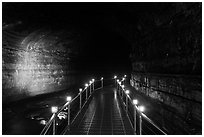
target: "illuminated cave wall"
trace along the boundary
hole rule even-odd
[[[70,45],[73,45],[73,40],[70,38],[72,34],[64,34],[61,32],[56,32],[38,30],[30,34],[25,37],[18,37],[18,34],[13,34],[13,32],[3,31],[3,45],[2,52],[3,56],[2,65],[2,80],[3,102],[6,101],[16,100],[27,97],[66,89],[72,84],[73,84],[73,80],[67,80],[71,78],[68,77],[69,71],[69,53],[71,53]],[[66,40],[61,39],[60,35],[66,35]]]

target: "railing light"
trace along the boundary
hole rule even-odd
[[[101,80],[103,80],[103,77],[101,77]]]
[[[144,112],[145,111],[145,107],[143,106],[139,106],[138,108],[140,112]]]
[[[121,85],[122,88],[124,88],[124,85]]]
[[[58,109],[58,107],[54,106],[52,107],[51,108],[51,112],[53,113],[57,113]]]
[[[127,90],[124,92],[128,95],[130,92],[131,91]]]
[[[72,100],[72,97],[71,96],[67,96],[67,100],[68,102]]]
[[[94,80],[96,79],[92,79],[92,82],[96,81]]]
[[[124,75],[125,78],[128,76]]]
[[[80,88],[79,91],[82,92],[82,88]]]
[[[138,100],[134,99],[133,102],[134,105],[137,105],[138,104]]]
[[[92,83],[92,81],[89,81],[90,86]]]
[[[86,87],[90,86],[86,83],[85,86]]]
[[[114,79],[118,78],[116,77],[118,76],[114,76]]]
[[[119,79],[117,79],[117,82],[119,82]]]
[[[124,78],[121,80],[124,81],[126,79]]]

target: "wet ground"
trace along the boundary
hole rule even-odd
[[[46,121],[50,118],[52,114],[50,108],[55,105],[58,106],[62,106],[66,101],[66,96],[69,95],[75,96],[73,95],[77,93],[74,91],[78,91],[78,89],[74,89],[70,91],[61,91],[57,93],[54,93],[31,98],[11,103],[3,106],[2,123],[3,127],[2,130],[3,134],[15,135],[22,134],[39,135],[41,131],[44,126],[43,122],[44,120]]]

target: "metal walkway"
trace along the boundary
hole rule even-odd
[[[53,114],[44,127],[40,134],[43,135],[50,134],[81,135],[131,135],[135,134],[140,135],[144,134],[153,135],[162,135],[160,134],[166,135],[166,133],[160,128],[150,119],[143,113],[144,108],[137,99],[132,99],[129,95],[130,91],[124,86],[125,82],[125,77],[123,77],[121,81],[115,76],[114,79],[105,80],[102,78],[99,80],[95,80],[89,81],[89,84],[86,83],[84,89],[79,88],[79,92],[72,100],[71,96],[67,96],[67,101],[64,105],[59,107],[53,106],[51,110]]]
[[[90,134],[97,135],[130,135],[134,134],[133,129],[130,123],[124,110],[121,106],[118,99],[116,90],[112,87],[107,87],[96,91],[93,95],[93,97],[87,109],[82,112],[71,126],[69,131],[68,131],[64,134],[75,134],[73,135],[81,134],[92,135]]]

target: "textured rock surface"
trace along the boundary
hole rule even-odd
[[[154,3],[149,9],[143,12],[136,25],[133,24],[131,28],[124,25],[123,34],[128,34],[127,37],[132,45],[132,50],[130,56],[132,63],[132,68],[133,70],[131,83],[137,90],[167,106],[167,108],[172,108],[161,112],[167,121],[174,123],[175,126],[179,128],[184,129],[191,134],[201,134],[202,122],[202,44],[202,16],[201,11],[202,7],[202,3],[162,3],[164,4]]]
[[[131,85],[140,92],[154,99],[167,106],[166,109],[161,112],[164,119],[166,119],[166,124],[162,126],[168,126],[168,122],[172,122],[176,126],[181,129],[184,130],[190,134],[199,134],[201,133],[202,115],[202,82],[201,77],[186,76],[178,75],[168,75],[148,74],[134,73],[131,77]]]
[[[35,31],[27,35],[22,36],[18,33],[8,30],[3,30],[3,44],[2,48],[3,58],[2,64],[3,72],[2,79],[3,97],[3,101],[7,101],[19,99],[28,96],[32,96],[66,89],[75,82],[72,75],[73,71],[71,71],[69,63],[70,62],[70,58],[74,52],[74,38],[76,38],[73,33],[69,33],[61,31],[41,30]]]

